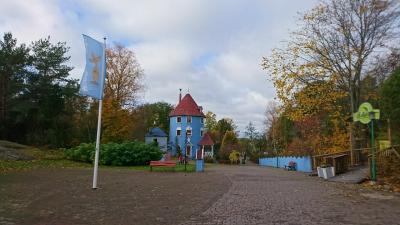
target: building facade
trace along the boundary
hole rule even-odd
[[[200,147],[199,143],[204,133],[204,128],[205,116],[200,105],[199,107],[190,94],[186,94],[182,99],[179,93],[179,102],[177,106],[171,112],[169,116],[170,122],[169,141],[171,145],[172,153],[173,155],[177,155],[179,151],[183,156],[194,159],[196,156],[197,151]]]
[[[151,128],[149,132],[145,135],[145,143],[148,144],[152,144],[157,143],[157,144],[162,151],[166,152],[167,150],[167,140],[168,136],[161,128],[157,127],[153,128]]]

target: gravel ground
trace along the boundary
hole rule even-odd
[[[384,224],[393,225],[400,224],[400,196],[392,193],[385,193],[362,189],[361,185],[350,185],[323,181],[316,177],[310,177],[302,173],[255,166],[213,166],[206,169],[205,173],[182,173],[135,171],[126,169],[100,169],[100,190],[90,190],[92,169],[46,169],[0,175],[0,224],[58,224],[62,225],[77,224],[177,224],[187,225],[224,224],[228,225],[277,224],[303,224],[307,225],[318,224]]]
[[[0,225],[23,224],[36,225],[52,224],[63,225],[96,224],[110,224],[114,225],[123,224],[144,224],[177,224],[196,213],[203,212],[208,208],[229,189],[230,183],[226,177],[219,173],[182,173],[137,171],[126,169],[99,169],[99,190],[91,190],[92,169],[77,168],[75,169],[44,169],[12,173],[5,175],[0,175]]]
[[[182,224],[222,224],[226,225],[263,224],[302,224],[306,225],[319,224],[374,224],[386,224],[391,225],[400,224],[400,198],[397,194],[370,191],[361,189],[361,185],[348,185],[323,181],[316,177],[311,177],[298,172],[291,172],[280,169],[249,166],[241,167],[225,167],[215,168],[217,173],[222,173],[230,179],[232,185],[228,192],[201,215],[193,217]]]

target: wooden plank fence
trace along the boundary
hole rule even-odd
[[[316,170],[319,166],[328,164],[333,165],[334,163],[336,167],[339,167],[339,172],[345,172],[346,169],[355,166],[366,165],[370,165],[370,161],[372,157],[371,152],[372,148],[363,148],[359,149],[353,149],[353,162],[351,162],[351,152],[350,150],[332,153],[316,155],[312,157],[313,164],[313,170]],[[389,157],[393,157],[397,160],[400,160],[400,145],[395,145],[388,148],[376,151],[376,159],[378,164],[383,160],[387,159]],[[339,157],[341,158],[339,162],[332,160]],[[344,157],[340,157],[341,156],[346,156]]]

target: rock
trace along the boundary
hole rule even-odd
[[[385,191],[389,191],[391,189],[390,185],[386,185],[388,184],[384,185],[383,184],[383,188]]]

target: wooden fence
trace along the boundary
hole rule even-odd
[[[350,150],[333,153],[317,155],[313,156],[312,159],[313,170],[322,165],[330,164],[336,167],[339,167],[338,172],[344,172],[347,168],[355,166],[364,165],[370,165],[370,161],[372,157],[371,152],[372,148],[362,148],[360,149],[354,149],[352,158],[351,156],[351,152]],[[400,145],[395,145],[388,148],[376,151],[376,157],[377,163],[382,161],[389,157],[393,157],[397,160],[400,160]],[[353,159],[353,163],[351,159]]]

